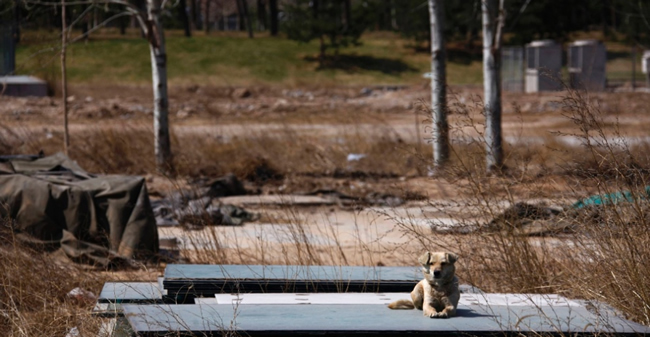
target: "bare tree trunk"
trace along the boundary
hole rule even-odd
[[[393,8],[391,0],[384,0],[383,2],[384,8],[383,6],[384,12],[384,21],[385,29],[388,30],[392,30],[393,14],[392,8]]]
[[[245,28],[244,24],[245,25],[243,13],[242,4],[242,0],[235,0],[235,2],[237,10],[237,30],[242,30],[242,32]]]
[[[239,13],[240,25],[240,30],[246,29],[248,33],[249,38],[253,39],[253,28],[251,24],[250,16],[249,15],[248,4],[246,0],[237,0],[237,5]],[[243,25],[242,27],[241,25],[242,23]]]
[[[351,0],[344,0],[344,21],[345,19],[344,30],[345,32],[349,31],[352,24],[351,19]]]
[[[187,11],[187,1],[185,0],[180,0],[178,5],[179,15],[184,28],[184,33],[186,37],[191,37],[191,29],[190,20]]]
[[[636,87],[635,77],[636,75],[636,64],[637,60],[636,53],[636,45],[633,45],[632,48],[631,52],[632,66],[631,86],[632,92],[634,92]]]
[[[487,172],[497,172],[501,170],[503,165],[503,155],[501,121],[501,101],[500,60],[501,39],[504,16],[503,8],[504,0],[482,0],[483,45],[484,94],[486,158]]]
[[[323,68],[325,64],[325,54],[326,50],[325,39],[323,35],[320,35],[319,38],[320,45],[319,52],[319,58],[318,56],[319,62],[319,68]]]
[[[163,172],[173,172],[168,121],[168,101],[167,78],[166,62],[165,39],[162,24],[160,20],[161,8],[161,0],[147,0],[148,20],[150,25],[149,32],[149,41],[151,57],[154,100],[154,143],[156,163],[158,169]]]
[[[248,6],[248,4],[247,0],[242,0],[243,9],[245,18],[246,26],[248,33],[249,38],[254,38],[253,33],[253,27],[251,18]]]
[[[66,67],[67,37],[66,26],[67,28],[66,17],[66,7],[65,0],[61,0],[61,21],[62,25],[61,30],[61,68],[62,76],[61,80],[62,90],[62,102],[64,122],[64,152],[66,156],[69,155],[69,143],[68,115],[67,94],[67,77],[66,75],[67,71]]]
[[[210,28],[210,4],[211,0],[205,0],[205,4],[204,23],[204,27],[206,35],[209,34]]]
[[[270,31],[272,36],[277,36],[278,34],[279,29],[278,16],[278,0],[269,0],[270,18]]]
[[[433,142],[434,168],[439,169],[447,163],[449,158],[449,143],[446,96],[446,52],[443,33],[444,27],[444,0],[429,0],[430,25],[431,33],[431,101],[433,128],[432,132]]]
[[[390,24],[392,29],[397,31],[400,27],[398,26],[397,19],[397,11],[395,6],[392,0],[390,2],[389,0],[390,6],[390,16],[391,20]]]
[[[21,8],[19,3],[18,0],[14,0],[14,43],[17,44],[20,42],[21,34],[20,28],[21,22]]]
[[[119,22],[120,35],[126,35],[126,30],[128,23],[128,17],[123,17],[125,18],[120,18],[118,24]]]
[[[267,26],[266,17],[266,6],[264,0],[257,0],[257,27],[259,31],[262,31],[266,30]]]
[[[202,30],[201,13],[201,0],[189,0],[191,1],[192,11],[192,20],[194,27],[195,30]]]

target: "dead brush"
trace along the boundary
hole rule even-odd
[[[97,294],[101,289],[104,279],[98,274],[87,271],[77,266],[60,264],[54,259],[26,246],[15,238],[10,227],[10,222],[3,220],[0,226],[0,324],[3,336],[64,336],[75,327],[81,336],[95,336],[100,323],[98,319],[91,316],[91,311],[94,301],[78,301],[67,296],[68,292],[77,287],[89,290]]]
[[[569,92],[564,101],[566,109],[565,114],[575,122],[581,132],[576,135],[582,142],[589,155],[586,161],[597,164],[581,170],[579,165],[575,165],[576,176],[584,176],[584,180],[576,179],[574,183],[579,184],[584,181],[595,187],[596,193],[601,196],[601,204],[588,207],[582,212],[584,219],[593,219],[596,212],[596,221],[578,221],[577,225],[579,229],[574,242],[579,253],[575,259],[576,263],[571,268],[567,268],[567,273],[574,282],[572,291],[581,296],[601,300],[615,307],[632,319],[646,325],[650,325],[650,277],[644,271],[650,269],[650,226],[649,209],[650,205],[648,165],[650,158],[646,152],[636,152],[625,137],[617,128],[611,134],[605,131],[603,113],[598,106],[585,104],[586,98],[583,92]],[[614,199],[620,194],[625,196],[621,199]]]
[[[414,174],[414,167],[417,163],[412,144],[406,142],[387,126],[379,126],[379,130],[363,126],[352,126],[349,130],[326,137],[286,125],[272,132],[260,131],[249,131],[240,136],[213,136],[204,132],[195,133],[182,130],[172,132],[172,150],[174,154],[175,175],[183,177],[218,176],[233,172],[241,178],[276,180],[286,175],[303,174],[330,176],[337,172],[359,172],[368,176],[401,176]],[[153,156],[153,128],[147,124],[113,123],[72,132],[70,156],[89,172],[98,173],[147,174],[156,172]],[[46,154],[52,154],[60,150],[63,135],[59,132],[44,133],[33,129],[22,132],[0,133],[0,150],[6,154],[37,153],[42,150]],[[346,159],[349,153],[365,154],[364,159],[351,163]]]
[[[458,252],[461,257],[457,272],[464,281],[491,292],[556,293],[578,298],[598,300],[613,306],[633,320],[646,325],[650,324],[650,277],[646,272],[650,266],[650,198],[647,187],[650,183],[648,172],[649,157],[643,144],[630,145],[628,139],[604,120],[604,115],[585,93],[568,90],[563,101],[564,115],[575,124],[575,133],[555,135],[579,140],[579,148],[553,142],[541,159],[524,147],[506,146],[506,169],[499,175],[486,175],[480,118],[473,118],[481,108],[464,106],[460,113],[463,132],[457,131],[455,139],[461,139],[462,144],[452,146],[453,159],[439,179],[450,179],[459,189],[456,212],[447,211],[447,205],[431,205],[460,224],[479,229],[473,233],[461,235],[426,231],[406,220],[398,223],[399,230],[410,236],[419,249],[444,249]],[[565,208],[555,221],[567,221],[575,232],[571,234],[529,237],[516,230],[516,224],[506,217],[500,217],[504,210],[520,201],[546,197],[546,202]],[[573,202],[590,194],[602,195],[603,204],[573,210]],[[497,231],[480,231],[492,218],[501,221]],[[533,168],[540,164],[554,166],[546,172]],[[559,150],[556,159],[551,155]],[[545,177],[553,178],[543,183]]]

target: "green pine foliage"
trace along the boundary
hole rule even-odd
[[[346,0],[299,0],[292,4],[285,4],[283,8],[285,15],[282,27],[289,39],[304,43],[319,39],[320,45],[319,62],[322,67],[328,49],[333,49],[337,55],[340,47],[356,46],[360,44],[359,40],[362,34],[371,23],[368,3],[364,1],[360,3],[356,2],[352,6],[351,1],[347,1],[349,7],[346,6]]]

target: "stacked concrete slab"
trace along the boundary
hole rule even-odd
[[[223,336],[233,334],[251,336],[309,336],[318,335],[409,336],[452,335],[456,336],[532,335],[544,334],[561,335],[613,334],[620,335],[644,335],[650,333],[650,328],[622,319],[610,308],[597,302],[570,300],[558,295],[522,294],[488,294],[470,286],[462,286],[457,316],[449,319],[429,319],[417,310],[390,310],[385,306],[394,300],[410,298],[409,291],[421,276],[416,267],[281,266],[169,265],[159,282],[146,283],[112,282],[105,285],[98,304],[110,304],[110,310],[99,310],[96,314],[113,319],[102,331],[104,336],[158,336],[170,334],[182,336]],[[195,283],[203,289],[191,301],[179,291],[192,289]],[[308,283],[310,292],[281,292],[296,285]],[[385,291],[408,282],[409,290],[396,292]],[[283,281],[288,287],[276,287]],[[248,290],[235,292],[231,290],[244,288]],[[181,300],[183,304],[175,304],[172,300]]]

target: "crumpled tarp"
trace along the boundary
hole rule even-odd
[[[59,154],[32,160],[18,157],[0,161],[0,216],[8,221],[17,237],[24,241],[37,244],[50,251],[62,252],[72,261],[107,267],[132,259],[149,259],[158,253],[158,233],[144,178],[136,176],[113,175],[97,176],[88,173],[63,154]]]

